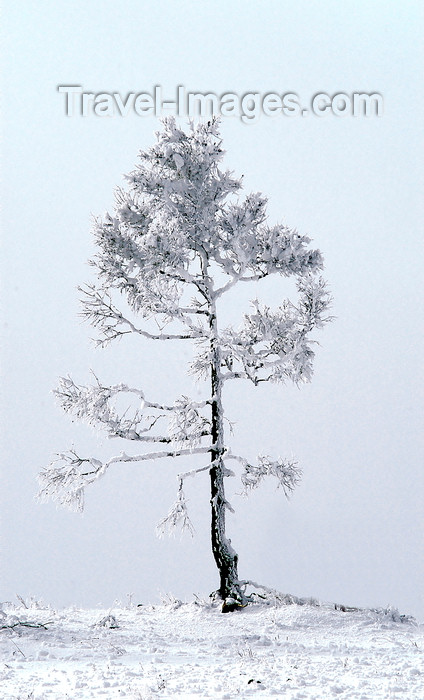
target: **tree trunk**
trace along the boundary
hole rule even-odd
[[[223,409],[221,397],[222,391],[221,364],[221,356],[217,333],[217,322],[215,305],[212,306],[210,319],[211,339],[211,373],[212,395],[212,442],[214,446],[211,455],[213,465],[210,470],[211,488],[211,506],[212,510],[211,529],[212,550],[220,577],[220,586],[218,593],[224,602],[223,611],[227,611],[246,604],[246,599],[240,587],[237,570],[238,556],[232,547],[231,542],[225,535],[225,511],[227,507],[225,495],[224,482],[225,465],[223,460],[224,440]]]

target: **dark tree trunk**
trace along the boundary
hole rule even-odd
[[[246,603],[246,599],[240,587],[237,569],[238,557],[225,533],[225,512],[227,507],[225,497],[224,480],[225,468],[223,458],[224,440],[223,410],[221,397],[222,391],[221,366],[221,357],[217,334],[217,322],[215,309],[212,309],[210,318],[211,338],[211,373],[212,395],[212,442],[214,446],[211,455],[213,465],[210,470],[211,488],[211,507],[212,511],[211,528],[212,551],[219,571],[220,579],[220,586],[218,592],[224,602],[223,611],[228,611]],[[236,604],[227,600],[230,598],[234,600]]]

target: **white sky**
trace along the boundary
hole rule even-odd
[[[80,384],[88,381],[90,367],[106,382],[133,381],[168,401],[191,388],[185,375],[188,348],[169,354],[144,342],[95,351],[89,340],[93,330],[79,322],[77,285],[92,279],[86,261],[91,254],[90,216],[112,208],[114,189],[135,163],[138,150],[152,145],[158,122],[154,117],[67,118],[57,84],[80,84],[88,91],[149,92],[158,84],[171,99],[178,84],[193,92],[295,92],[305,101],[318,92],[379,92],[384,96],[385,112],[383,118],[320,117],[295,118],[265,117],[247,126],[236,118],[224,118],[222,125],[227,166],[244,176],[246,191],[261,191],[269,197],[270,222],[282,221],[310,235],[324,254],[337,320],[320,334],[314,381],[304,388],[262,386],[259,390],[239,383],[225,394],[228,416],[236,422],[232,447],[252,458],[258,453],[298,457],[304,469],[304,478],[289,504],[271,482],[246,501],[232,496],[237,515],[228,518],[229,533],[240,558],[240,575],[295,594],[366,606],[393,605],[424,619],[422,384],[423,58],[423,5],[419,2],[135,2],[43,2],[10,3],[2,10],[6,57],[3,84],[2,391],[3,408],[1,599],[33,595],[53,604],[108,605],[132,592],[137,601],[154,601],[161,590],[183,596],[208,594],[218,583],[209,543],[208,477],[199,476],[187,486],[197,537],[157,541],[153,528],[173,501],[180,463],[119,467],[89,491],[83,517],[34,502],[37,474],[54,453],[75,444],[85,454],[110,455],[117,447],[61,413],[51,394],[59,375],[70,373]],[[276,281],[266,289],[258,286],[251,292],[277,305],[286,289]],[[234,297],[234,312],[241,312],[243,299]]]

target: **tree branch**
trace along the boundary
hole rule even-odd
[[[134,333],[153,340],[185,340],[203,337],[201,330],[193,325],[183,314],[177,314],[176,318],[189,327],[192,332],[188,334],[174,334],[166,333],[154,334],[143,330],[137,327],[116,308],[112,303],[110,296],[107,292],[103,292],[103,296],[93,285],[87,285],[87,288],[80,287],[77,289],[85,295],[86,299],[83,301],[84,309],[80,314],[84,319],[90,321],[94,327],[98,327],[105,336],[103,340],[96,341],[97,345],[104,345],[119,337],[130,333]],[[130,330],[124,331],[119,328],[120,325],[127,326]]]
[[[228,453],[224,456],[224,460],[231,459],[238,461],[243,467],[241,478],[244,488],[243,494],[247,495],[250,490],[256,489],[266,476],[272,476],[276,477],[278,481],[278,485],[282,487],[286,498],[292,492],[299,481],[300,481],[302,472],[295,460],[290,460],[279,458],[273,461],[269,456],[258,455],[258,465],[253,465],[244,458],[238,455]]]
[[[55,392],[64,410],[87,422],[92,425],[106,429],[109,437],[152,443],[159,443],[194,446],[200,442],[201,438],[211,434],[209,421],[200,413],[200,409],[207,405],[209,401],[195,402],[184,396],[177,400],[172,407],[147,401],[142,391],[120,384],[109,386],[102,386],[94,373],[97,385],[92,386],[78,386],[70,377],[60,378],[59,387]],[[111,401],[115,396],[124,393],[133,393],[141,399],[141,405],[133,410],[132,414],[127,418],[128,408],[122,416],[118,414]],[[159,420],[166,417],[165,413],[170,418],[168,435],[147,435]],[[163,412],[163,414],[149,416],[144,413],[146,408]]]
[[[138,455],[130,456],[123,452],[119,455],[113,457],[104,463],[92,457],[88,458],[80,458],[73,448],[67,453],[58,454],[48,467],[43,470],[38,477],[41,487],[38,495],[39,499],[45,501],[50,499],[58,501],[72,510],[82,511],[84,507],[84,491],[85,487],[102,477],[112,464],[148,461],[165,458],[185,457],[200,454],[210,453],[216,447],[213,445],[209,447],[202,447],[146,453]],[[86,464],[91,466],[91,469],[83,468]]]
[[[215,459],[206,466],[194,469],[177,475],[178,483],[177,499],[171,507],[168,513],[158,524],[156,528],[156,533],[159,537],[163,537],[166,533],[171,534],[175,531],[176,527],[180,524],[183,531],[188,530],[193,537],[194,532],[194,528],[188,515],[187,507],[187,503],[183,489],[183,483],[186,478],[205,471],[209,471],[219,460]]]
[[[222,374],[222,381],[224,382],[231,379],[249,379],[255,383],[255,380],[246,372],[227,372],[229,373]]]

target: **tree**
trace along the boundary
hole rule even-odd
[[[103,462],[92,457],[83,458],[73,449],[59,455],[40,473],[41,498],[52,498],[75,509],[83,509],[85,487],[100,478],[113,464],[196,455],[210,455],[210,463],[178,475],[178,499],[158,527],[160,534],[178,525],[192,530],[183,489],[186,477],[207,470],[210,477],[212,552],[221,577],[218,592],[226,609],[249,602],[243,584],[238,577],[238,557],[225,533],[225,511],[232,508],[225,497],[224,479],[235,475],[227,463],[238,463],[245,492],[255,489],[266,476],[275,476],[287,496],[301,477],[296,461],[260,455],[255,465],[243,456],[234,454],[225,442],[222,394],[226,381],[248,379],[256,386],[265,381],[284,383],[289,379],[297,384],[310,381],[314,355],[310,333],[328,322],[327,310],[331,300],[324,281],[317,273],[324,267],[321,252],[309,248],[310,239],[283,225],[268,226],[266,216],[266,199],[260,194],[250,194],[240,201],[241,180],[219,167],[224,153],[216,119],[181,130],[172,118],[167,118],[153,148],[140,153],[137,167],[127,178],[128,188],[117,190],[114,214],[95,220],[94,234],[98,252],[91,262],[97,272],[97,283],[82,287],[82,315],[98,330],[97,344],[102,347],[131,333],[157,341],[193,341],[196,350],[190,370],[197,379],[210,380],[209,396],[199,403],[183,395],[169,405],[148,400],[142,390],[122,383],[104,387],[96,377],[92,385],[79,386],[69,377],[61,378],[56,394],[64,410],[115,437],[135,442],[167,446],[161,450],[133,455],[122,452]],[[259,280],[273,274],[297,278],[298,303],[286,299],[276,310],[254,301],[240,328],[219,327],[218,302],[234,285]],[[133,395],[140,404],[131,411],[118,411],[119,397]]]

